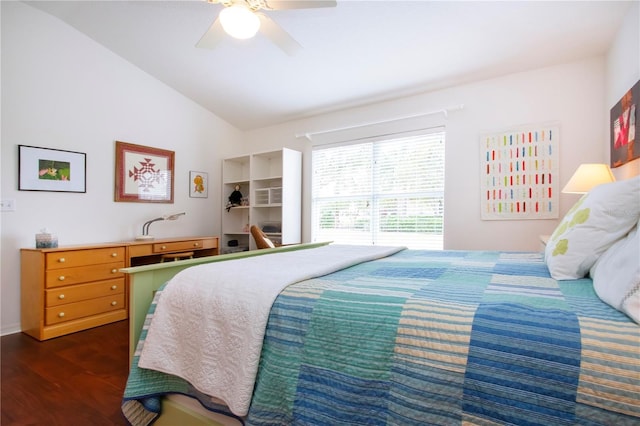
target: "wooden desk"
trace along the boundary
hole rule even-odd
[[[162,255],[186,252],[193,252],[193,257],[201,257],[219,255],[218,237],[185,237],[177,238],[84,245],[37,249],[33,248],[21,248],[21,330],[39,340],[43,340],[125,319],[129,317],[129,276],[122,273],[121,268],[159,263]]]
[[[127,266],[138,266],[157,263],[161,263],[161,255],[170,253],[193,252],[193,258],[217,255],[219,254],[219,248],[218,237],[190,237],[186,238],[175,238],[152,240],[146,240],[127,242],[129,262]]]

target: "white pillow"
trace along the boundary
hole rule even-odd
[[[640,176],[629,179],[597,186],[579,200],[566,215],[550,237],[545,249],[545,260],[553,278],[558,280],[583,278],[587,274],[600,255],[619,239],[628,234],[632,227],[637,223],[640,216]]]
[[[618,310],[625,313],[640,325],[640,232],[637,227],[630,232],[628,236],[616,242],[602,255],[591,269],[591,275],[597,295],[606,303]]]

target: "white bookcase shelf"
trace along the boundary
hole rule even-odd
[[[301,242],[302,164],[302,152],[284,148],[280,150],[257,153],[224,159],[222,166],[223,175],[222,180],[223,184],[222,193],[223,198],[222,231],[220,246],[221,253],[255,249],[255,243],[248,232],[251,225],[258,225],[277,244],[293,244]],[[227,208],[228,198],[236,186],[240,187],[244,202],[242,206]]]

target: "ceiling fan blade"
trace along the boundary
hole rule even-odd
[[[276,10],[298,9],[315,8],[336,7],[337,3],[335,0],[266,0],[267,9]]]
[[[196,44],[196,47],[200,48],[211,49],[215,48],[220,41],[225,37],[225,33],[223,28],[218,18],[216,18],[210,27]]]
[[[260,31],[276,45],[290,56],[293,56],[302,49],[302,46],[274,21],[263,13],[257,13],[260,19],[261,24]]]

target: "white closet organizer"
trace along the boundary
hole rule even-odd
[[[250,236],[249,227],[256,224],[277,244],[295,244],[301,242],[301,208],[302,152],[284,148],[276,151],[262,152],[224,159],[222,164],[223,178],[222,197],[223,195],[222,230],[220,250],[223,253],[256,249],[255,243]],[[244,198],[240,206],[227,207],[229,197],[237,185]]]

